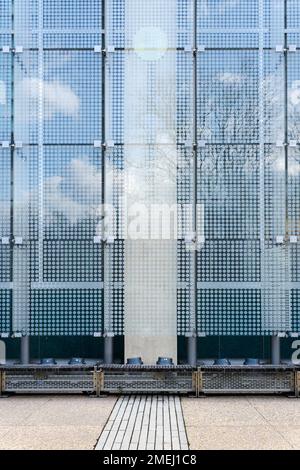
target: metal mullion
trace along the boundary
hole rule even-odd
[[[288,143],[289,137],[288,109],[288,35],[286,31],[287,25],[287,0],[284,0],[284,27],[285,29],[284,36],[284,89],[284,139],[285,143]],[[285,227],[286,237],[288,237],[289,232],[288,209],[288,170],[289,172],[288,158],[289,154],[288,148],[287,144],[284,149],[285,153],[285,215]]]
[[[263,29],[264,21],[264,0],[259,0],[259,22],[260,26],[259,41],[259,136],[260,140],[259,144],[260,164],[259,162],[260,188],[259,192],[260,204],[259,210],[260,212],[260,224],[259,228],[260,232],[260,251],[261,257],[260,261],[261,279],[261,286],[262,288],[261,295],[264,296],[265,261],[265,184],[265,153],[264,130],[264,53],[264,33]],[[262,309],[265,302],[262,302]],[[265,312],[261,312],[262,317]]]
[[[193,173],[192,177],[193,183],[193,230],[196,235],[196,241],[195,252],[191,254],[192,258],[191,271],[192,271],[191,276],[192,280],[191,293],[192,297],[190,317],[190,334],[196,334],[197,330],[197,227],[197,186],[198,182],[197,173],[197,156],[198,152],[197,145],[197,51],[197,0],[193,0],[193,47],[194,51],[193,56],[193,138],[194,142],[193,149],[193,167],[192,169]]]
[[[13,249],[13,245],[12,240],[14,232],[14,150],[15,148],[11,145],[10,148],[10,282],[13,283],[13,255],[14,257]],[[10,139],[12,144],[14,141],[14,59],[12,56],[10,65],[11,67],[11,114],[10,118],[11,122],[11,132]],[[11,0],[11,45],[13,49],[15,47],[14,40],[15,42],[14,33],[14,0]],[[13,329],[13,291],[11,288],[10,295],[10,331],[14,330]]]
[[[102,312],[103,324],[102,333],[109,332],[111,323],[110,315],[112,314],[110,306],[110,281],[111,259],[109,251],[110,247],[105,245],[104,234],[105,225],[104,214],[102,214],[103,218],[102,231],[103,240],[102,241],[102,249],[103,256],[102,256],[103,292]],[[106,159],[107,155],[106,140],[106,131],[107,126],[106,122],[107,118],[106,111],[106,87],[106,70],[107,56],[104,52],[102,56],[102,104],[101,102],[102,110],[102,121],[101,125],[102,131],[102,203],[104,209],[106,202],[106,192],[107,188],[106,173]],[[105,51],[107,46],[106,41],[107,5],[106,0],[102,0],[102,50]]]
[[[39,196],[38,200],[39,204],[38,217],[38,274],[39,282],[43,282],[43,271],[44,267],[43,256],[44,222],[44,137],[43,132],[44,120],[43,122],[44,115],[43,90],[44,68],[43,34],[43,0],[39,0],[38,7],[38,68],[39,86],[38,109],[38,172],[39,170],[38,180]]]
[[[290,281],[290,251],[291,247],[287,244],[289,235],[289,191],[289,146],[286,144],[284,149],[285,155],[285,235],[286,243],[284,248],[285,252],[285,291],[285,320],[288,320],[290,328],[292,327],[291,322],[291,290],[288,286]],[[284,57],[284,110],[285,142],[289,143],[289,115],[288,110],[289,106],[288,87],[288,36],[287,13],[287,0],[284,0],[284,50],[285,48]]]

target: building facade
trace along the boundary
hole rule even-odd
[[[180,357],[195,364],[197,343],[203,357],[208,341],[241,338],[240,355],[246,354],[242,339],[272,338],[275,355],[279,337],[296,337],[300,331],[300,135],[300,1],[291,0],[0,0],[0,335],[9,344],[21,344],[23,362],[28,362],[29,344],[51,339],[64,345],[57,354],[64,355],[78,354],[90,355],[91,347],[110,362],[117,344],[121,357],[142,356],[146,363],[154,363],[158,356]],[[178,352],[178,345],[186,343],[186,351]],[[218,345],[212,355],[221,355]]]

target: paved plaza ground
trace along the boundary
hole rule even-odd
[[[165,447],[175,449],[179,448],[202,449],[300,449],[300,400],[286,397],[219,397],[168,399],[162,396],[144,397],[135,396],[130,398],[112,396],[98,399],[85,396],[15,396],[0,399],[0,449],[94,449],[98,442],[98,448],[143,448],[152,449]]]

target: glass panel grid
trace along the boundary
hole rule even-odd
[[[255,51],[230,51],[208,51],[199,55],[197,63],[198,89],[197,115],[198,127],[197,131],[199,140],[206,140],[212,143],[257,143],[259,139],[259,118],[258,114],[259,102],[258,84],[259,76],[259,54]]]
[[[2,53],[0,52],[0,141],[10,141],[11,129],[11,114],[12,92],[11,88],[12,76],[11,78],[12,70],[12,60],[9,54]],[[9,43],[5,45],[9,46]],[[1,50],[1,43],[0,48]]]
[[[178,47],[181,48],[192,44],[192,30],[193,0],[151,0],[151,2],[147,0],[111,0],[107,15],[108,27],[108,35],[107,37],[108,45],[120,48],[133,49],[138,50],[144,48],[170,49]],[[134,21],[130,22],[127,18],[134,17]],[[176,21],[170,21],[171,16]]]
[[[0,333],[10,333],[11,331],[11,327],[10,323],[11,319],[11,291],[7,289],[0,289]]]
[[[251,336],[261,334],[261,295],[259,290],[249,290],[245,289],[231,290],[208,290],[200,289],[198,292],[198,331],[204,332],[208,335],[222,335],[226,336],[239,335]]]
[[[89,289],[85,290],[41,290],[31,291],[31,313],[30,330],[32,336],[79,336],[88,335],[93,336],[94,332],[102,332],[102,295],[101,291]]]

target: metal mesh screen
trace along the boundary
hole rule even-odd
[[[0,333],[20,333],[34,335],[90,335],[107,333],[122,335],[149,326],[158,337],[168,322],[173,335],[186,335],[269,335],[275,332],[299,332],[299,259],[300,215],[299,189],[300,159],[300,6],[297,0],[244,0],[234,1],[200,0],[80,0],[65,1],[31,0],[0,1]],[[166,241],[157,239],[129,240],[126,223],[128,203],[152,205],[175,205],[175,237]],[[113,208],[113,216],[106,226],[103,202]],[[125,320],[128,311],[129,331]]]

